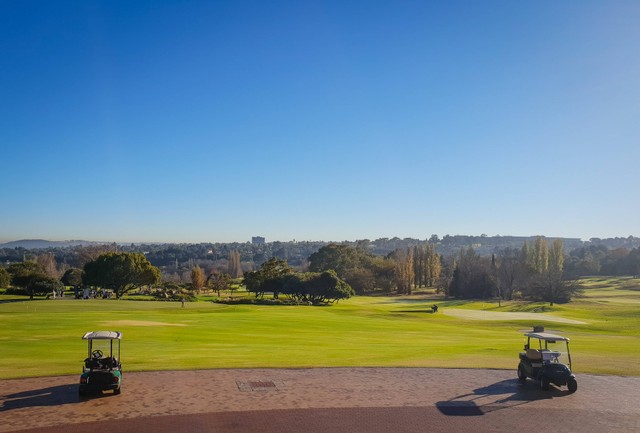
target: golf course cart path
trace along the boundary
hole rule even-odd
[[[542,321],[562,323],[573,324],[586,324],[586,322],[560,317],[545,313],[515,312],[500,312],[479,310],[457,309],[450,309],[442,310],[443,314],[462,319],[475,320],[508,321],[519,320],[527,320],[535,322]]]
[[[313,369],[234,369],[125,373],[121,395],[106,393],[83,399],[78,398],[78,376],[65,376],[6,380],[0,381],[0,432],[7,432],[50,427],[50,431],[62,431],[55,427],[65,425],[77,432],[83,429],[82,423],[118,422],[123,425],[144,418],[151,424],[169,423],[174,417],[217,415],[215,419],[246,414],[248,420],[266,411],[277,411],[282,414],[303,410],[313,413],[352,410],[356,413],[364,413],[372,408],[400,408],[405,411],[423,408],[414,415],[431,413],[435,423],[462,416],[486,415],[485,420],[530,412],[570,414],[566,422],[574,423],[592,419],[581,431],[639,431],[640,408],[637,404],[640,377],[578,375],[578,390],[574,395],[552,386],[549,391],[539,391],[532,380],[523,385],[518,383],[515,370],[478,370],[414,368],[318,368]],[[600,427],[594,430],[593,421]]]

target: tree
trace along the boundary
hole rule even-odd
[[[426,264],[426,270],[425,274],[426,278],[426,287],[434,287],[440,279],[441,269],[442,271],[440,256],[436,252],[434,243],[427,244],[425,249],[426,257],[425,256]]]
[[[0,267],[0,288],[8,288],[10,284],[11,280],[11,276],[8,271],[4,268]]]
[[[386,258],[374,255],[366,251],[367,241],[359,241],[357,248],[349,245],[332,243],[321,248],[309,256],[309,270],[313,272],[321,272],[329,270],[334,270],[338,276],[351,286],[357,293],[363,294],[376,288],[380,288],[387,292],[397,286],[397,277],[394,272],[396,263],[393,254]],[[413,275],[411,284],[416,280]]]
[[[627,266],[629,274],[634,276],[634,278],[640,278],[640,247],[632,250],[627,257],[625,265]]]
[[[565,303],[570,301],[573,296],[582,292],[583,288],[581,284],[576,280],[565,280],[562,275],[549,272],[548,273],[537,275],[532,279],[528,292],[531,299],[549,302],[552,307],[554,303]]]
[[[438,293],[443,292],[448,296],[451,295],[450,290],[451,289],[455,270],[457,267],[457,260],[455,256],[444,257],[442,254],[440,257],[440,265],[441,271],[439,280],[436,283],[436,288]]]
[[[440,277],[441,270],[441,265],[440,256],[436,253],[434,243],[429,242],[422,246],[414,246],[414,261],[415,283],[415,287],[434,287],[437,283]]]
[[[562,239],[555,239],[552,244],[552,248],[549,253],[549,271],[555,274],[562,275],[564,270],[564,245]]]
[[[197,265],[192,268],[191,273],[191,278],[192,286],[194,290],[199,290],[205,287],[205,277],[204,270]]]
[[[602,264],[602,268],[601,270],[604,275],[620,275],[627,274],[634,275],[634,273],[627,265],[629,260],[630,252],[627,248],[616,248],[616,249],[609,251]]]
[[[356,294],[355,293],[348,283],[338,277],[334,271],[324,271],[311,282],[313,283],[315,290],[311,293],[316,297],[311,299],[313,303],[320,302],[324,303],[328,302],[332,303],[341,299],[347,299]]]
[[[117,244],[104,244],[102,245],[91,245],[80,247],[76,249],[77,262],[77,266],[82,267],[87,263],[93,261],[97,260],[101,255],[117,251]]]
[[[356,268],[351,270],[346,273],[345,279],[354,290],[358,294],[364,294],[373,291],[376,287],[376,278],[374,272],[370,269],[362,267],[364,268]]]
[[[279,287],[280,287],[276,280],[281,276],[289,274],[293,272],[284,259],[280,260],[274,257],[273,257],[262,264],[259,270],[245,273],[244,278],[244,283],[248,292],[254,293],[256,297],[263,297],[265,292],[273,292],[274,298],[278,298]]]
[[[454,271],[448,294],[460,298],[490,298],[494,296],[496,292],[496,285],[491,273],[491,260],[485,257],[479,256],[471,247],[466,250],[462,248],[457,265]]]
[[[535,260],[533,250],[528,244],[527,241],[524,241],[521,251],[521,261],[524,265],[527,270],[533,272],[535,268]]]
[[[231,286],[231,276],[225,273],[213,272],[207,277],[206,286],[217,292],[219,298],[222,291],[229,290]]]
[[[414,257],[412,247],[405,250],[396,250],[390,257],[395,260],[396,285],[398,293],[403,294],[411,295],[415,277],[414,266]]]
[[[13,286],[22,288],[27,290],[32,301],[35,293],[36,295],[34,281],[43,279],[47,277],[41,267],[37,263],[31,262],[23,262],[19,263],[15,263],[10,265],[7,270],[11,276],[11,285]]]
[[[343,299],[347,299],[355,294],[352,288],[343,280],[339,278],[333,269],[319,273],[313,272],[287,274],[275,279],[275,283],[280,286],[279,290],[284,294],[298,301],[313,304],[331,303]]]
[[[498,277],[498,270],[497,265],[496,258],[495,254],[492,254],[491,257],[490,274],[489,274],[497,293],[496,293],[498,298],[499,306],[501,306],[502,294],[500,288],[497,283]]]
[[[11,284],[15,286],[22,287],[26,287],[26,283],[28,283],[28,279],[27,277],[33,274],[44,275],[44,271],[36,262],[28,262],[13,263],[6,269],[11,276]]]
[[[95,260],[87,263],[84,267],[83,283],[87,285],[106,288],[114,291],[117,299],[126,293],[132,290],[140,287],[159,283],[161,275],[159,269],[154,266],[147,260],[145,256],[139,253],[109,253],[101,255]]]
[[[342,245],[333,243],[319,249],[318,251],[310,255],[309,260],[309,270],[313,272],[321,272],[327,270],[334,270],[337,274],[343,278],[351,270],[363,267],[365,261],[370,258],[368,253],[348,245]]]
[[[83,273],[82,269],[74,268],[69,268],[63,275],[61,279],[62,283],[67,286],[78,287],[82,285],[82,273]]]
[[[254,293],[256,298],[262,298],[264,295],[264,291],[262,285],[263,277],[259,270],[253,271],[245,272],[243,278],[243,283],[248,293]]]
[[[581,275],[596,275],[600,273],[601,267],[600,261],[598,260],[597,256],[594,256],[591,252],[587,252],[584,256],[579,262],[579,271]]]
[[[241,258],[240,254],[237,250],[233,250],[229,252],[228,263],[228,274],[233,278],[238,278],[242,276]]]
[[[37,256],[36,261],[45,274],[46,275],[53,278],[58,278],[59,274],[57,268],[57,264],[54,253],[47,253],[43,254]]]
[[[527,277],[527,270],[526,265],[521,259],[521,253],[517,249],[511,248],[506,248],[498,252],[497,261],[498,266],[496,283],[499,291],[499,295],[502,299],[509,300],[513,299],[513,295],[519,285],[523,285]]]
[[[64,290],[64,284],[58,279],[44,275],[38,277],[32,278],[27,288],[31,296],[35,295],[45,295],[49,294],[53,292],[59,293]]]
[[[425,274],[426,264],[425,249],[422,247],[417,245],[413,247],[414,265],[414,284],[416,288],[426,286],[426,278]]]
[[[395,286],[395,261],[393,260],[381,257],[377,257],[371,261],[371,267],[375,280],[375,287],[381,288],[386,293],[391,292]],[[347,283],[351,280],[346,279]]]
[[[547,240],[542,236],[537,236],[534,245],[534,271],[538,274],[542,274],[547,272],[549,265],[549,253]]]
[[[551,251],[548,250],[548,242],[541,237],[537,237],[535,251],[536,259],[536,271],[530,278],[528,284],[523,287],[523,294],[531,299],[540,300],[548,302],[552,305],[557,302],[569,302],[574,295],[581,292],[583,288],[576,280],[569,280],[564,277],[564,250],[563,241],[559,239],[554,240]]]

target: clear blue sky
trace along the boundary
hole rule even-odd
[[[589,238],[640,235],[640,2],[636,1],[333,1],[4,1],[0,2],[0,242],[25,238],[187,242],[246,241],[256,234],[269,240],[349,240],[395,236],[425,238],[435,234],[539,235]]]

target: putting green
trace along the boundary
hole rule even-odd
[[[446,315],[462,319],[473,320],[504,321],[515,321],[519,320],[537,322],[553,322],[582,325],[587,322],[565,318],[549,314],[543,313],[511,312],[503,312],[476,310],[461,309],[449,309],[441,311]]]

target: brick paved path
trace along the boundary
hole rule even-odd
[[[426,423],[432,432],[461,429],[473,426],[474,431],[510,431],[527,426],[549,425],[544,431],[617,432],[640,432],[640,377],[578,375],[579,390],[573,395],[552,386],[550,392],[539,391],[531,380],[521,386],[515,378],[515,371],[406,368],[323,368],[317,369],[243,369],[125,373],[121,396],[106,394],[82,400],[77,396],[77,376],[21,379],[0,381],[0,432],[27,430],[57,432],[105,431],[160,432],[199,431],[192,424],[204,423],[216,432],[249,431],[299,431],[303,426],[310,431],[334,431],[341,426],[350,431],[388,431],[391,425],[398,431],[423,431]]]

